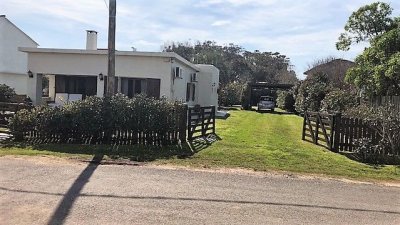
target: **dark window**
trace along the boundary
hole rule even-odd
[[[192,101],[195,101],[195,86],[196,85],[192,84]]]
[[[134,94],[133,90],[133,86],[134,80],[128,80],[128,97],[132,98]]]
[[[187,103],[190,99],[190,88],[191,84],[189,83],[187,83],[186,98]]]
[[[97,93],[97,77],[81,76],[74,76],[56,75],[56,93],[80,94],[82,94],[83,97],[96,95]]]
[[[142,92],[142,88],[141,84],[142,80],[135,80],[135,94],[141,94]]]
[[[147,94],[149,97],[153,97],[157,99],[161,98],[160,97],[160,79],[147,79]]]

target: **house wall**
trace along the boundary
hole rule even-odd
[[[30,53],[28,64],[28,68],[34,73],[70,75],[98,76],[99,73],[107,74],[107,55],[103,54],[85,54],[83,50],[81,54],[51,53]],[[160,89],[160,95],[171,99],[171,89],[172,69],[170,60],[168,58],[156,57],[130,56],[126,56],[116,56],[116,76],[121,77],[144,78],[152,78],[161,80]],[[97,95],[101,97],[104,84],[104,82],[100,82],[98,78]]]
[[[196,66],[201,70],[198,74],[198,80],[197,84],[198,88],[198,104],[206,106],[208,106],[212,105],[218,107],[218,91],[217,93],[219,86],[219,71],[215,66],[211,65],[197,64]]]
[[[4,73],[0,72],[0,84],[5,84],[15,89],[16,94],[24,95],[27,94],[27,80],[28,76],[26,73],[22,74],[18,74],[12,73],[14,74],[8,73]]]
[[[18,47],[37,47],[37,44],[33,41],[3,16],[0,16],[0,83],[4,83],[13,88],[14,88],[17,94],[27,94],[27,53],[22,52],[18,51]]]
[[[175,59],[173,64],[172,62],[171,74],[172,80],[172,84],[173,88],[172,89],[172,93],[173,99],[177,101],[186,102],[186,98],[187,84],[191,82],[191,74],[195,73],[197,71],[192,68],[185,65],[176,60]],[[174,78],[174,76],[172,76],[172,69],[176,67],[178,67],[182,68],[182,77],[180,78]],[[196,85],[195,92],[195,101],[192,101],[192,99],[189,100],[188,105],[193,105],[198,104],[198,91],[197,84],[194,85]]]

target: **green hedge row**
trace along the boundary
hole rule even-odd
[[[32,137],[50,140],[53,139],[60,143],[71,142],[79,143],[90,138],[91,143],[106,143],[116,138],[128,138],[137,139],[144,135],[148,139],[154,140],[156,138],[166,139],[169,134],[180,132],[181,139],[186,129],[186,106],[179,103],[170,102],[165,99],[158,100],[139,95],[133,98],[129,98],[119,94],[109,98],[89,97],[84,100],[73,102],[60,107],[39,106],[31,110],[22,110],[15,114],[9,122],[9,129],[17,140],[21,140],[27,137]]]

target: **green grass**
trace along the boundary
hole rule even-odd
[[[195,154],[191,157],[184,159],[173,159],[161,161],[160,163],[169,163],[187,166],[204,167],[236,167],[252,169],[259,171],[286,171],[302,173],[322,174],[330,176],[339,177],[354,178],[364,180],[400,180],[400,167],[390,166],[382,166],[376,167],[353,161],[342,155],[333,153],[322,147],[301,140],[302,118],[295,115],[276,113],[259,113],[252,111],[231,111],[231,116],[226,120],[217,120],[217,134],[222,140],[216,142],[209,147]]]
[[[60,157],[88,159],[99,153],[104,154],[110,158],[124,158],[137,161],[154,161],[158,164],[170,164],[184,166],[214,168],[218,167],[243,168],[259,171],[284,171],[309,174],[321,174],[334,177],[342,177],[360,180],[385,180],[400,181],[400,167],[392,166],[372,166],[353,161],[342,155],[333,153],[322,147],[301,140],[302,118],[295,115],[279,113],[265,113],[261,114],[253,111],[231,110],[231,116],[226,120],[217,120],[217,134],[222,139],[210,145],[205,144],[198,146],[194,153],[190,151],[189,146],[173,146],[160,148],[156,147],[130,146],[111,147],[107,146],[73,145],[49,145],[19,146],[14,145],[6,147],[0,147],[0,156],[9,155],[48,155]]]

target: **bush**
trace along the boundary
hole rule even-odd
[[[360,118],[364,120],[369,122],[370,126],[379,134],[380,138],[379,144],[382,154],[389,155],[400,155],[400,113],[397,109],[395,105],[389,104],[388,105],[376,107],[370,107],[366,105],[361,105],[353,109],[347,111],[345,115],[352,117]]]
[[[350,93],[346,91],[340,90],[334,90],[328,93],[327,93],[321,104],[321,110],[324,111],[331,113],[336,112],[343,112],[348,109],[355,107],[358,105],[358,100],[356,96],[356,94]]]
[[[312,111],[319,111],[321,107],[321,103],[330,89],[329,81],[327,75],[323,73],[317,73],[312,76],[308,77],[303,81],[298,89],[298,92],[296,98],[295,105],[295,109],[297,112]]]
[[[135,132],[152,132],[160,134],[160,135],[170,131],[175,131],[178,129],[177,116],[183,114],[184,105],[176,103],[169,102],[165,99],[158,100],[139,95],[131,99],[125,96],[119,94],[109,98],[89,97],[84,100],[73,102],[62,107],[53,108],[46,106],[36,107],[30,111],[22,110],[16,113],[10,120],[9,124],[11,133],[18,139],[22,138],[24,133],[34,131],[39,134],[43,138],[58,137],[61,142],[66,142],[70,139],[77,140],[90,139],[93,143],[100,137],[110,140],[113,134],[126,131]]]
[[[10,102],[11,100],[16,94],[14,89],[4,84],[0,84],[0,102]]]
[[[244,86],[242,83],[236,82],[233,82],[229,83],[220,89],[219,95],[220,105],[227,106],[233,106],[231,105],[241,104],[242,94],[243,94]]]
[[[285,110],[289,112],[294,112],[295,110],[294,103],[295,105],[295,100],[291,91],[280,91],[279,93],[278,91],[277,103],[278,107]]]

